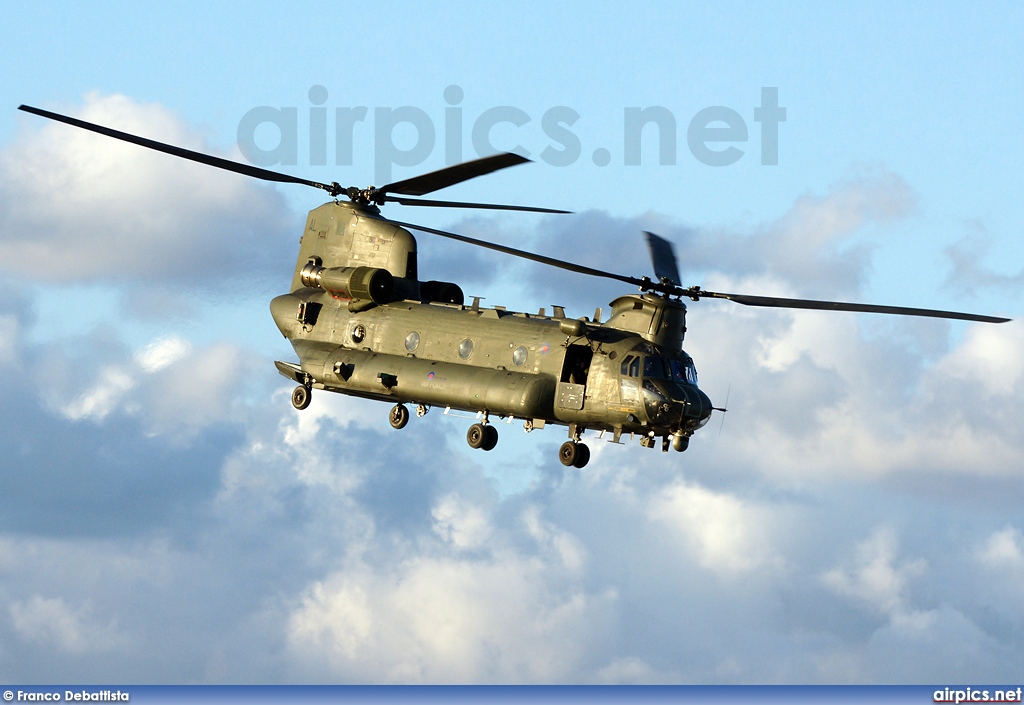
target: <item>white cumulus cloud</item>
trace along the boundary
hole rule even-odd
[[[119,630],[114,620],[105,622],[92,615],[87,607],[73,609],[62,597],[52,598],[35,595],[27,600],[13,602],[8,609],[15,628],[23,639],[54,647],[69,653],[78,654],[93,651],[108,651],[123,644],[126,638]]]
[[[600,634],[609,597],[588,595],[580,586],[559,589],[558,569],[548,567],[540,559],[501,552],[483,561],[420,557],[402,563],[396,570],[379,572],[364,566],[352,566],[310,586],[289,621],[289,647],[297,661],[312,665],[312,672],[365,682],[540,682],[561,680],[572,674],[587,650],[585,634]]]
[[[36,116],[19,114],[22,130],[0,156],[0,267],[51,286],[74,282],[104,280],[139,285],[185,282],[205,286],[222,284],[241,275],[260,276],[266,264],[283,255],[281,230],[294,227],[278,192],[259,181],[153,151]],[[83,106],[58,106],[55,112],[70,113],[83,120],[201,152],[218,152],[205,145],[202,135],[161,105],[140,103],[122,95],[87,94]]]

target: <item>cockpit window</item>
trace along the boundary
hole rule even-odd
[[[638,377],[640,368],[640,358],[631,354],[625,358],[621,364],[620,370],[623,376]]]
[[[681,384],[697,385],[697,375],[691,358],[687,356],[682,359],[667,359],[655,354],[648,354],[643,357],[643,374],[645,378],[669,380]],[[634,355],[629,355],[622,361],[620,369],[623,376],[640,377],[641,357]]]
[[[647,355],[644,359],[644,377],[662,379],[666,378],[664,361],[661,357],[653,355]]]
[[[683,360],[670,360],[671,378],[677,382],[697,386],[697,374],[691,358],[687,357]]]
[[[685,383],[688,381],[686,377],[683,360],[671,360],[670,362],[671,376],[674,382]]]

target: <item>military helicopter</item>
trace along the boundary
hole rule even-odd
[[[326,191],[333,199],[308,213],[289,292],[273,299],[269,305],[275,324],[296,351],[299,362],[276,361],[277,371],[297,384],[290,398],[296,410],[308,408],[314,388],[391,403],[389,422],[397,430],[408,424],[411,404],[421,418],[433,406],[477,415],[466,436],[469,446],[487,451],[495,447],[499,435],[491,417],[522,421],[527,433],[550,424],[568,427],[568,440],[558,448],[560,462],[583,469],[591,453],[581,439],[587,429],[610,433],[612,443],[639,436],[641,446],[683,451],[715,410],[722,412],[698,386],[694,361],[683,349],[687,299],[718,298],[749,306],[895,314],[1000,323],[1010,319],[951,311],[722,293],[682,286],[672,243],[652,233],[645,233],[656,278],[622,275],[442,230],[385,218],[379,208],[385,204],[562,213],[567,211],[539,207],[429,200],[420,197],[476,177],[530,161],[511,152],[485,157],[379,187],[356,188],[325,184],[169,145],[22,104],[23,111],[165,153],[266,181],[301,184]],[[607,320],[599,307],[592,318],[568,318],[562,306],[532,314],[482,306],[478,297],[467,305],[462,289],[454,282],[419,280],[417,268],[417,243],[410,230],[423,231],[573,272],[616,280],[640,289],[614,299]]]

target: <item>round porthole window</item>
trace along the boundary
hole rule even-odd
[[[405,346],[408,352],[414,352],[418,347],[419,342],[420,338],[418,333],[414,331],[409,333],[406,337],[405,342]]]
[[[366,335],[366,329],[362,324],[358,324],[352,328],[351,337],[352,341],[356,343],[360,343],[364,340]]]
[[[463,359],[468,359],[472,354],[474,345],[472,340],[468,339],[464,339],[460,344],[458,350],[459,357]]]
[[[517,366],[522,366],[526,361],[528,356],[528,352],[526,348],[522,346],[518,346],[513,352],[512,357],[513,363]]]

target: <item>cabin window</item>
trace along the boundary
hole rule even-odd
[[[471,339],[464,339],[460,344],[458,350],[459,357],[463,359],[468,359],[472,355],[474,344]]]
[[[297,319],[301,323],[312,326],[316,324],[318,319],[319,314],[322,308],[322,304],[315,302],[302,302],[298,304]]]
[[[526,348],[522,346],[518,346],[512,353],[512,361],[517,366],[522,366],[526,361],[528,356],[528,352]]]
[[[629,355],[622,361],[620,369],[622,376],[638,377],[640,372],[640,357],[633,355]]]
[[[413,331],[408,334],[405,339],[405,346],[408,352],[412,353],[417,349],[420,340],[420,336],[417,332]]]
[[[366,335],[366,331],[365,327],[361,324],[356,324],[352,329],[351,334],[351,338],[354,343],[360,343],[364,340]]]

